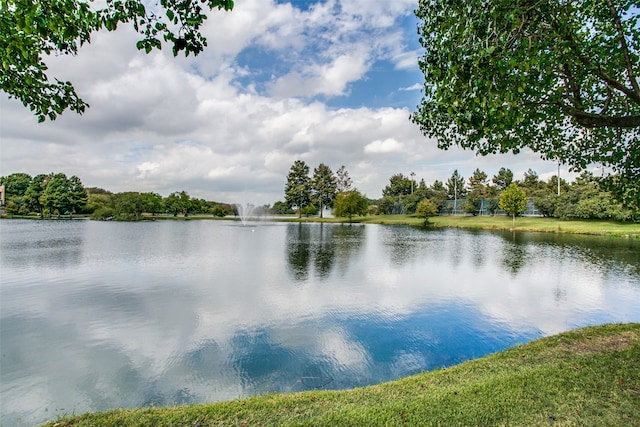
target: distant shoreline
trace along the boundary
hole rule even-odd
[[[429,227],[438,228],[455,228],[516,231],[523,232],[537,232],[571,234],[582,234],[628,238],[640,238],[640,223],[596,220],[564,220],[555,218],[537,217],[517,217],[513,229],[511,216],[468,216],[437,216],[429,218]],[[418,227],[423,227],[424,219],[409,215],[374,215],[374,216],[353,217],[351,223],[360,224],[406,225]],[[274,215],[266,217],[249,218],[250,221],[296,222],[311,223],[338,223],[349,224],[348,218],[340,218],[299,217],[288,215]],[[153,216],[145,214],[140,221],[159,220],[207,220],[240,221],[240,217],[235,216],[219,217],[212,215],[204,215],[176,216],[163,214]],[[76,215],[72,217],[46,218],[44,220],[73,220],[88,219],[88,216]],[[39,217],[29,216],[6,216],[2,219],[26,219],[39,220]]]

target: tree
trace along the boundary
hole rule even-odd
[[[462,198],[466,196],[465,180],[459,173],[457,169],[456,169],[448,180],[447,185],[448,198],[453,199],[458,199]]]
[[[124,192],[115,194],[112,198],[113,209],[116,219],[128,221],[135,220],[139,220],[144,210],[144,204],[142,196],[139,192]]]
[[[406,177],[401,173],[393,175],[389,180],[391,182],[384,188],[382,192],[383,196],[390,196],[395,197],[407,195],[410,195],[412,191],[413,181],[408,177]]]
[[[360,215],[366,215],[367,213],[368,203],[366,197],[361,194],[358,190],[355,189],[348,192],[338,194],[334,203],[334,214],[338,217],[348,217],[351,224],[353,216]]]
[[[25,173],[14,173],[7,176],[0,177],[0,185],[5,185],[5,194],[6,198],[15,197],[23,197],[32,180],[31,176]]]
[[[509,169],[501,167],[497,174],[493,176],[492,181],[496,186],[498,191],[500,192],[506,189],[513,181],[513,172]]]
[[[309,167],[303,160],[296,160],[290,169],[285,186],[285,200],[290,208],[297,208],[300,219],[302,216],[302,209],[306,206],[311,203],[311,193],[309,173]]]
[[[166,208],[164,202],[162,198],[159,194],[150,192],[140,194],[142,205],[143,211],[150,213],[154,216],[158,213],[163,212]]]
[[[25,202],[29,210],[38,212],[41,218],[43,218],[44,211],[44,206],[41,201],[41,197],[44,190],[46,186],[47,179],[47,175],[43,174],[39,174],[33,177],[25,193]]]
[[[205,37],[200,32],[200,27],[207,18],[206,12],[214,9],[230,11],[234,5],[233,0],[203,0],[199,1],[163,0],[154,6],[142,0],[106,0],[102,7],[95,9],[91,0],[42,1],[4,0],[0,4],[0,50],[2,54],[2,71],[0,75],[0,88],[11,97],[18,99],[35,114],[40,122],[48,118],[52,121],[67,108],[81,114],[88,106],[77,94],[71,82],[49,81],[44,56],[49,55],[76,55],[80,46],[90,42],[91,34],[103,29],[114,32],[120,23],[131,23],[134,29],[143,36],[136,44],[137,48],[149,53],[154,48],[161,49],[163,41],[172,45],[174,57],[182,50],[186,56],[199,54],[207,44]]]
[[[68,190],[68,179],[64,173],[59,173],[55,174],[51,174],[45,178],[45,187],[40,199],[43,206],[48,209],[49,217],[51,217],[55,211],[59,216],[69,211],[70,203],[70,198]]]
[[[428,218],[437,215],[437,210],[435,205],[428,199],[423,199],[418,205],[415,213],[416,217],[420,218],[424,218],[424,227],[428,226]]]
[[[519,188],[516,183],[512,183],[508,188],[501,193],[499,203],[500,208],[512,216],[513,220],[513,227],[515,227],[515,216],[520,213],[525,211],[527,204],[527,196],[525,192]]]
[[[88,198],[88,194],[81,181],[80,178],[74,175],[68,181],[68,210],[70,214],[77,213],[83,209],[87,202]]]
[[[429,198],[432,202],[436,206],[438,213],[442,212],[444,206],[447,199],[447,190],[444,185],[442,181],[435,180],[433,184],[428,189]]]
[[[289,214],[293,213],[293,212],[286,202],[282,201],[276,201],[273,205],[273,206],[272,210],[274,214],[284,215],[282,214]]]
[[[469,190],[467,194],[467,198],[463,208],[465,212],[470,213],[475,216],[481,209],[481,204],[483,203],[483,199],[489,196],[490,191],[487,182],[487,174],[479,169],[477,168],[468,180],[468,186]]]
[[[542,189],[544,186],[544,182],[540,181],[539,176],[536,172],[529,168],[524,174],[523,180],[520,183],[520,187],[525,190],[528,195],[534,195],[537,191]]]
[[[595,162],[610,167],[622,177],[613,184],[639,187],[640,163],[640,33],[637,2],[617,0],[580,0],[559,2],[548,0],[477,0],[465,1],[421,0],[415,14],[422,22],[419,32],[421,44],[425,50],[419,64],[425,77],[424,96],[412,119],[427,137],[437,138],[439,148],[446,149],[453,145],[485,154],[510,151],[516,153],[526,147],[540,154],[542,158],[560,161],[578,171]]]
[[[349,175],[344,165],[342,165],[336,172],[336,186],[337,192],[347,192],[352,190],[352,180]]]
[[[335,178],[330,168],[326,165],[321,163],[318,167],[314,169],[313,177],[311,182],[312,198],[319,207],[320,215],[321,219],[323,216],[324,207],[331,207],[336,196],[337,190],[337,186]]]
[[[28,213],[28,207],[25,195],[31,181],[31,176],[25,173],[14,173],[0,178],[0,185],[4,185],[6,210],[9,214],[24,214]]]
[[[166,198],[165,202],[165,206],[168,212],[176,216],[179,214],[186,216],[191,212],[193,208],[191,198],[187,192],[183,190],[184,191],[179,192],[175,192],[171,194]]]
[[[84,209],[85,212],[90,213],[92,219],[103,219],[113,216],[112,201],[111,199],[113,195],[110,191],[96,187],[86,188],[87,194],[87,204]]]

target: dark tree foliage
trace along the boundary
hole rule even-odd
[[[526,147],[540,154],[542,158],[561,161],[575,170],[582,170],[594,162],[613,169],[612,185],[620,187],[630,202],[638,202],[640,173],[640,25],[638,2],[624,0],[586,0],[564,1],[542,0],[469,0],[421,0],[415,14],[423,22],[419,30],[420,42],[426,50],[419,64],[425,76],[424,97],[412,119],[427,137],[437,138],[439,148],[446,149],[454,145],[473,150],[480,154],[517,152]],[[626,187],[634,188],[632,193],[627,192]]]
[[[300,218],[302,215],[302,209],[311,203],[311,184],[309,176],[309,167],[303,160],[296,160],[291,167],[287,179],[285,186],[285,200],[288,206],[292,208],[295,207],[298,211]]]
[[[337,192],[337,185],[335,176],[329,167],[322,163],[314,169],[313,176],[311,181],[312,197],[313,201],[318,205],[318,209],[320,213],[320,217],[323,218],[323,211],[325,207],[331,207],[336,196]]]
[[[154,7],[148,2],[137,0],[107,0],[97,8],[92,0],[0,0],[0,50],[2,57],[2,71],[0,75],[0,89],[10,96],[18,99],[36,115],[41,122],[47,119],[53,120],[67,108],[81,114],[88,106],[76,92],[70,81],[49,80],[45,59],[47,55],[76,55],[80,46],[90,42],[92,34],[102,29],[114,32],[121,23],[129,23],[142,37],[136,44],[137,48],[149,53],[154,48],[160,49],[164,40],[172,46],[174,56],[183,51],[186,56],[199,54],[208,43],[199,30],[207,17],[206,13],[214,9],[232,10],[234,4],[233,0],[161,0]]]

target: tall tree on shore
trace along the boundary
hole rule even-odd
[[[465,212],[470,213],[475,216],[481,208],[481,205],[484,199],[488,197],[490,193],[487,183],[487,174],[479,169],[477,167],[468,181],[468,187],[467,198],[463,208]]]
[[[344,165],[342,165],[336,172],[336,188],[338,193],[348,192],[348,191],[352,190],[353,186],[352,180],[349,175],[349,174]]]
[[[336,196],[337,190],[337,186],[335,176],[329,167],[322,163],[314,169],[313,176],[311,181],[312,199],[319,209],[321,219],[323,216],[324,207],[331,207]]]
[[[451,199],[458,199],[462,198],[466,196],[465,179],[459,173],[457,169],[456,169],[448,180],[446,185],[447,187],[447,196]]]
[[[501,167],[497,174],[493,176],[492,181],[494,185],[496,185],[498,191],[500,192],[506,189],[513,181],[513,172],[509,169]]]
[[[43,174],[39,174],[33,177],[25,193],[25,202],[27,206],[30,211],[35,211],[39,213],[41,218],[43,218],[44,211],[44,206],[41,200],[42,193],[43,193],[46,186],[47,175]]]
[[[302,209],[311,203],[311,185],[309,175],[309,167],[303,160],[296,160],[291,167],[287,177],[287,181],[285,185],[285,201],[290,208],[296,208],[300,219],[302,216]]]
[[[397,173],[399,174],[395,174],[389,178],[389,184],[383,189],[382,193],[383,197],[386,196],[396,197],[399,196],[410,195],[412,191],[413,183],[412,179],[403,175],[402,173]]]

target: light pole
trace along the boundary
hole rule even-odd
[[[411,172],[410,175],[412,177],[411,184],[411,194],[413,194],[414,188],[414,179],[415,173],[413,172]]]
[[[453,214],[456,215],[457,213],[457,179],[455,179],[458,176],[454,177],[454,211]]]
[[[557,183],[557,194],[559,197],[560,193],[560,161],[558,161],[558,166]]]

